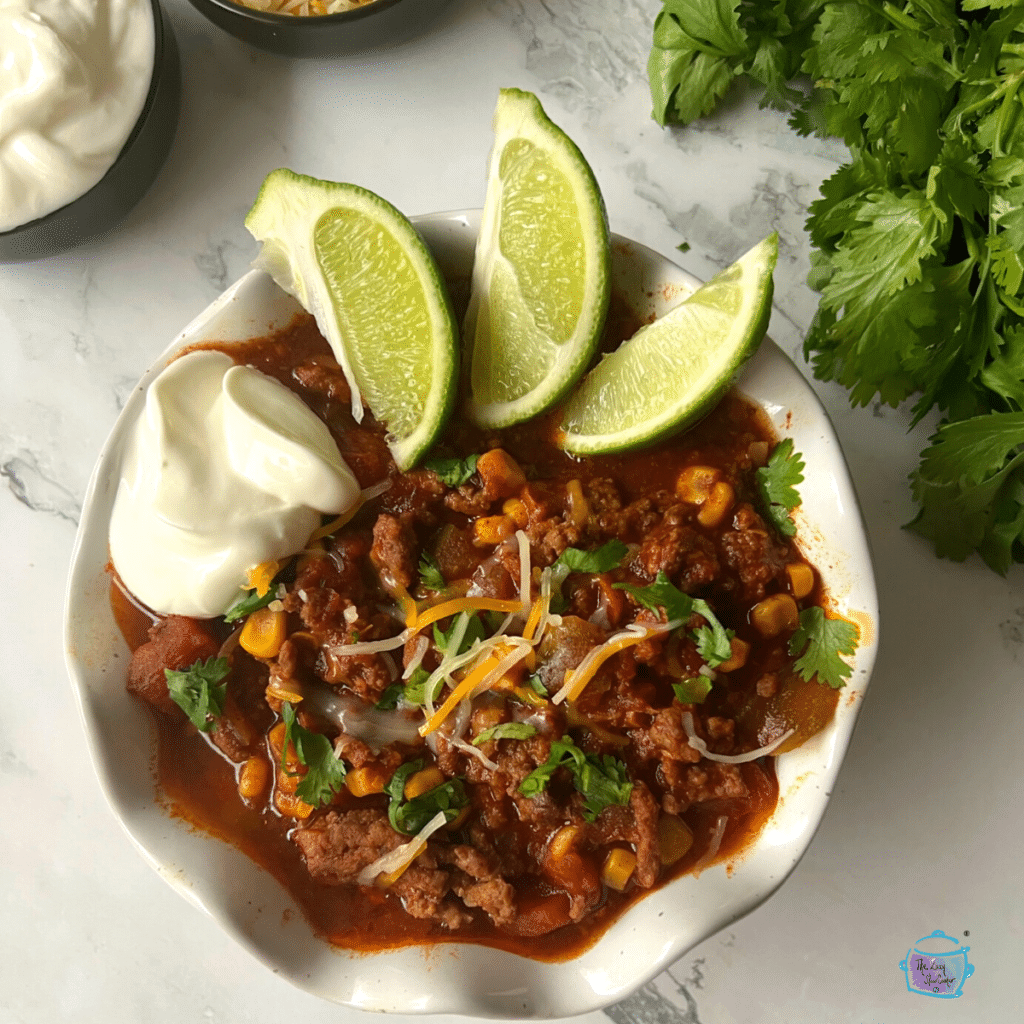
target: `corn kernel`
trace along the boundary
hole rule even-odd
[[[581,830],[578,826],[566,825],[557,831],[549,840],[545,860],[557,862],[568,856],[571,852],[580,835]]]
[[[266,789],[270,776],[270,764],[262,757],[255,756],[249,758],[243,763],[239,772],[238,783],[238,793],[244,800],[253,800],[260,796]]]
[[[511,517],[503,515],[481,517],[474,521],[474,528],[475,542],[480,545],[497,545],[515,533],[516,525]]]
[[[714,484],[707,499],[700,509],[697,515],[698,522],[709,529],[718,526],[733,505],[735,494],[732,485],[724,481],[719,481]]]
[[[799,624],[799,613],[795,600],[789,594],[778,593],[766,597],[751,609],[750,621],[763,636],[774,637],[786,631],[795,630]]]
[[[604,884],[620,892],[624,891],[635,869],[637,861],[636,854],[623,848],[614,848],[608,853],[601,871],[601,879]]]
[[[525,475],[516,461],[501,448],[495,448],[484,453],[477,459],[476,470],[483,482],[485,492],[491,500],[511,497],[517,494],[526,482]]]
[[[288,793],[290,794],[295,792],[302,781],[305,771],[299,772],[290,769],[286,771],[278,767],[276,771],[276,789],[280,792]]]
[[[300,798],[296,797],[293,793],[289,793],[278,790],[275,794],[275,805],[281,814],[295,818],[304,819],[311,814],[314,808]]]
[[[268,732],[268,741],[276,763],[280,764],[282,757],[282,752],[286,730],[285,722],[279,722]],[[289,742],[285,765],[288,771],[294,772],[303,766],[298,756],[293,744]]]
[[[518,528],[523,529],[529,524],[529,512],[524,502],[520,498],[514,497],[508,499],[503,503],[502,510],[504,514],[510,517]]]
[[[445,777],[438,767],[430,767],[414,773],[406,780],[403,793],[406,800],[410,800],[422,795],[444,783]]]
[[[727,673],[739,669],[745,665],[749,654],[750,646],[747,642],[734,636],[731,640],[731,647],[732,653],[729,659],[717,666],[717,671],[723,672]]]
[[[662,864],[668,865],[677,862],[688,852],[693,843],[693,835],[687,825],[679,818],[671,815],[662,815],[658,823],[658,838],[659,854]]]
[[[269,608],[262,608],[249,615],[242,629],[239,641],[240,646],[254,657],[266,659],[274,658],[279,652],[286,636],[287,620],[287,613],[283,610],[274,611]]]
[[[809,566],[803,563],[791,563],[786,565],[786,570],[793,596],[798,600],[808,596],[813,590],[815,581],[814,570]]]
[[[369,767],[355,768],[348,771],[345,777],[345,786],[353,796],[362,797],[383,792],[388,780],[383,771],[374,765]]]
[[[689,504],[702,505],[708,498],[715,483],[717,483],[721,475],[720,470],[711,466],[693,465],[682,470],[676,481],[676,492],[680,499]]]

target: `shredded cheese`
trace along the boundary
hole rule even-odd
[[[360,872],[356,880],[359,885],[369,885],[376,882],[384,887],[392,885],[427,846],[427,839],[435,832],[446,824],[446,817],[444,811],[439,811],[410,842],[398,847],[374,861]],[[378,875],[384,877],[378,880]]]
[[[516,638],[509,637],[502,640],[503,646],[514,645],[510,652],[500,653],[497,645],[490,654],[466,675],[449,695],[440,709],[433,713],[419,729],[420,735],[425,736],[435,731],[442,723],[463,700],[473,695],[478,686],[483,689],[493,681],[500,678],[515,664],[526,657],[533,648],[524,642],[515,643]]]
[[[520,529],[516,531],[515,535],[518,542],[520,561],[520,575],[519,592],[522,608],[524,611],[531,602],[531,589],[530,585],[531,575],[531,557],[529,541],[524,531]]]
[[[402,673],[402,678],[405,680],[409,679],[420,665],[429,647],[429,641],[427,637],[423,636],[418,636],[412,657]]]
[[[507,600],[479,597],[462,597],[443,602],[426,610],[416,618],[412,626],[415,631],[440,620],[464,612],[473,612],[483,610],[505,612],[519,612],[522,608],[522,602],[515,600]]]
[[[702,756],[709,760],[729,764],[737,764],[749,762],[770,754],[795,733],[795,729],[790,729],[772,742],[754,750],[737,755],[726,755],[714,753],[709,750],[704,740],[696,735],[692,716],[690,712],[682,712],[681,721],[688,738],[689,745],[700,752]]]
[[[378,653],[393,650],[404,645],[408,638],[412,635],[412,631],[407,629],[393,637],[375,641],[359,642],[348,644],[340,644],[324,645],[324,650],[333,655],[347,656]]]
[[[553,703],[558,704],[566,700],[576,700],[603,664],[603,663],[623,649],[638,644],[652,635],[656,631],[644,629],[641,633],[628,626],[627,629],[611,637],[602,645],[591,650],[575,670],[568,672],[563,686],[552,698]]]

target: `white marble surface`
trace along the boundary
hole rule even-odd
[[[532,90],[587,154],[602,185],[613,229],[662,251],[704,278],[773,228],[781,243],[772,334],[795,358],[816,303],[804,282],[809,256],[802,220],[820,181],[844,156],[834,143],[796,138],[780,115],[757,109],[756,97],[739,95],[711,121],[687,130],[662,131],[650,120],[644,70],[657,0],[454,0],[429,33],[400,47],[330,62],[294,62],[250,51],[206,22],[183,0],[165,0],[182,47],[184,79],[183,119],[168,163],[149,195],[113,234],[58,259],[0,269],[0,526],[6,571],[0,628],[5,658],[0,719],[0,860],[0,1020],[1,1024],[216,1021],[226,1024],[299,1018],[358,1023],[363,1014],[320,1002],[272,976],[163,884],[134,851],[104,802],[92,770],[61,655],[63,589],[84,487],[103,440],[134,381],[181,327],[245,269],[255,250],[241,223],[264,173],[278,165],[369,186],[410,214],[480,205],[496,90],[508,84]],[[905,483],[927,431],[906,432],[907,415],[886,408],[851,410],[839,388],[815,385],[837,424],[861,498],[876,559],[884,639],[873,683],[827,816],[809,852],[780,892],[753,914],[699,946],[639,994],[582,1022],[623,1024],[986,1024],[1021,1019],[1022,912],[1024,591],[1020,569],[1001,580],[978,562],[943,563],[901,526],[913,513]],[[908,992],[898,964],[913,941],[939,927],[969,945],[976,972],[957,1001],[930,999]]]

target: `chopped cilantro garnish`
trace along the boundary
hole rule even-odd
[[[548,691],[538,673],[533,673],[526,679],[525,684],[542,697],[548,697]]]
[[[453,658],[469,650],[475,640],[484,640],[486,636],[485,628],[480,618],[476,615],[470,615],[469,621],[458,650],[453,652],[448,652],[448,648],[455,631],[458,621],[458,617],[454,620],[447,630],[442,630],[436,622],[433,626],[433,632],[435,644],[441,653],[450,653]]]
[[[712,681],[703,675],[682,678],[678,683],[673,683],[672,687],[676,697],[681,704],[702,704],[712,689]]]
[[[674,585],[663,571],[659,571],[654,583],[641,587],[625,583],[612,584],[615,588],[623,590],[630,594],[638,603],[652,611],[663,609],[669,622],[676,619],[687,620],[692,615],[694,608],[694,599],[682,592]]]
[[[229,664],[227,658],[211,657],[205,662],[198,660],[186,671],[164,669],[169,695],[200,731],[209,732],[213,727],[213,719],[222,714],[226,691],[226,683],[221,681],[229,674]]]
[[[436,473],[447,486],[456,488],[466,483],[472,476],[476,470],[478,455],[473,454],[463,459],[453,458],[441,458],[425,460],[423,467]]]
[[[409,835],[416,835],[439,811],[443,811],[447,822],[453,821],[468,802],[461,778],[450,779],[431,790],[410,800],[404,799],[404,791],[408,778],[423,768],[423,760],[417,760],[400,765],[385,788],[385,792],[390,798],[388,813],[390,823],[396,831]]]
[[[263,596],[259,596],[255,589],[251,590],[247,595],[239,599],[223,616],[226,622],[233,622],[248,615],[253,612],[267,606],[276,598],[277,586],[272,585]]]
[[[294,793],[298,798],[315,807],[328,803],[344,784],[347,769],[344,763],[336,756],[330,740],[324,735],[307,730],[297,720],[295,707],[286,701],[282,706],[282,717],[285,723],[285,735],[282,750],[282,769],[286,771],[287,750],[289,743],[293,746],[300,761],[309,769]]]
[[[404,699],[409,704],[420,706],[425,705],[425,685],[430,676],[428,672],[419,666],[412,674],[404,687]],[[435,682],[432,695],[432,700],[436,701],[444,685],[444,678],[438,678]]]
[[[537,731],[536,727],[527,723],[517,722],[507,722],[486,729],[472,740],[473,746],[479,746],[491,740],[512,739],[520,740],[527,739],[535,735]]]
[[[607,572],[618,566],[628,552],[628,546],[620,540],[614,538],[592,552],[570,547],[564,550],[553,564],[552,568],[557,576],[561,566],[563,577],[571,572],[584,572],[596,574]]]
[[[704,601],[694,601],[694,609],[708,621],[709,625],[697,628],[691,635],[695,641],[698,652],[709,667],[714,668],[732,658],[731,640],[736,635],[733,630],[724,628]]]
[[[659,571],[654,583],[643,587],[622,583],[613,584],[615,588],[624,590],[643,606],[654,611],[663,610],[668,621],[679,620],[686,621],[695,613],[703,617],[709,625],[697,628],[691,635],[697,646],[698,652],[709,667],[715,667],[732,657],[731,642],[734,632],[723,627],[705,600],[698,598],[693,598],[679,590],[670,580],[663,571]]]
[[[421,584],[425,589],[433,591],[445,590],[446,582],[437,562],[428,552],[422,552],[418,568]]]
[[[793,536],[797,530],[788,513],[800,504],[800,497],[795,486],[803,481],[804,463],[800,454],[794,452],[792,439],[788,438],[777,445],[765,466],[756,471],[756,482],[766,513],[779,532],[787,536]]]
[[[627,805],[634,785],[629,781],[626,766],[620,761],[608,755],[585,754],[567,735],[552,743],[548,760],[525,777],[518,791],[528,797],[533,797],[544,791],[556,770],[563,766],[572,774],[575,787],[585,799],[584,816],[588,822],[593,822],[604,808],[611,805]]]
[[[802,654],[793,666],[806,682],[816,675],[819,682],[836,689],[842,688],[853,670],[838,655],[851,655],[855,652],[860,632],[854,624],[841,619],[828,619],[820,607],[812,606],[800,612],[799,619],[800,625],[789,641],[789,655]]]
[[[393,710],[397,707],[399,702],[405,695],[406,688],[403,683],[398,682],[390,685],[385,689],[378,700],[373,706],[378,710]]]

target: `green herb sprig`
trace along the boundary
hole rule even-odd
[[[814,249],[809,283],[822,297],[803,349],[816,377],[846,386],[853,406],[879,402],[894,406],[912,398],[914,423],[935,409],[943,418],[910,481],[919,512],[907,528],[930,541],[938,555],[961,561],[975,551],[999,574],[1024,558],[1024,88],[1024,5],[1008,0],[963,0],[962,4],[834,0],[666,0],[655,22],[649,72],[655,120],[686,124],[711,112],[736,78],[745,77],[763,87],[763,104],[792,112],[790,123],[799,133],[835,136],[848,145],[851,158],[823,183],[807,224]]]

